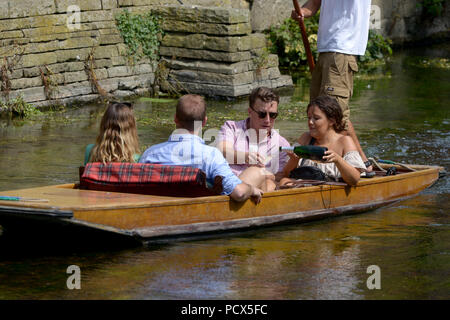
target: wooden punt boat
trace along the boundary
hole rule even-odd
[[[0,201],[0,224],[7,231],[24,236],[33,233],[35,238],[57,231],[64,234],[71,225],[79,230],[97,230],[104,234],[114,234],[141,241],[154,240],[236,230],[287,223],[294,223],[337,216],[344,214],[354,214],[381,207],[417,194],[437,181],[444,168],[433,166],[409,165],[415,172],[405,172],[397,165],[400,174],[361,179],[356,187],[326,184],[279,190],[265,194],[258,206],[249,200],[240,204],[225,196],[211,196],[194,198],[147,195],[86,190],[77,189],[75,184],[58,185],[0,192],[1,196],[18,196],[39,199],[47,199],[49,202]]]

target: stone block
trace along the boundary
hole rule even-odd
[[[24,54],[35,53],[41,53],[45,52],[54,51],[60,48],[60,42],[57,40],[54,41],[34,43],[29,43],[24,46]]]
[[[95,66],[97,68],[108,68],[113,66],[112,61],[111,61],[113,58],[109,59],[98,59],[94,60]]]
[[[102,9],[104,10],[116,8],[118,7],[118,0],[101,0],[102,4]]]
[[[81,11],[100,10],[102,9],[102,1],[100,0],[60,0],[56,1],[57,6],[56,11],[59,13],[66,13],[69,6],[75,5],[79,7]]]
[[[5,19],[9,18],[9,2],[7,1],[0,1],[0,19]]]
[[[278,25],[286,19],[290,17],[293,6],[292,1],[286,0],[277,0],[273,1],[261,0],[253,0],[250,12],[250,19],[252,26],[253,31],[261,32],[268,29],[274,25]],[[304,1],[300,0],[299,3],[301,6]]]
[[[116,57],[111,57],[111,58],[110,62],[111,61],[113,66],[122,65],[128,64],[127,63],[127,58],[123,56],[114,56]]]
[[[99,40],[99,44],[101,45],[110,44],[114,44],[123,43],[123,40],[121,36],[117,34],[105,34],[107,35],[102,35]]]
[[[145,63],[144,64],[140,64],[135,66],[134,69],[134,73],[137,74],[151,73],[153,72],[153,68],[151,64]]]
[[[220,23],[227,24],[246,23],[250,22],[250,18],[249,11],[231,8],[217,7],[196,7],[182,6],[184,7],[176,6],[162,6],[154,9],[154,12],[158,14],[164,18],[179,21],[197,22],[200,21],[208,23]]]
[[[101,59],[110,58],[115,56],[119,56],[118,49],[116,45],[108,45],[104,46],[100,46],[95,48],[95,52],[94,55],[96,59]]]
[[[133,75],[133,70],[131,67],[125,66],[118,66],[114,67],[108,68],[108,78],[121,77]]]
[[[190,22],[170,20],[163,20],[161,26],[164,31],[169,32],[175,32],[198,33],[199,29],[203,34],[220,35],[240,35],[251,34],[252,31],[250,23],[241,23],[228,25],[226,24],[219,24],[200,22]]]
[[[82,11],[80,15],[81,21],[82,24],[88,22],[95,22],[114,21],[114,17],[112,12],[109,10],[102,10],[100,11]]]
[[[108,73],[106,68],[103,68],[99,69],[94,69],[95,77],[96,75],[97,80],[101,80],[109,78],[108,77]]]
[[[99,80],[98,82],[101,88],[103,88],[105,91],[110,92],[114,91],[118,89],[119,79],[120,78],[113,78],[111,79]]]
[[[133,91],[121,90],[117,90],[113,92],[112,91],[112,95],[117,98],[122,98],[127,97],[133,95],[134,95],[134,93]]]
[[[24,100],[25,101],[30,103],[31,102],[46,100],[46,98],[43,85],[42,87],[37,87],[22,89],[11,91],[9,95],[10,99],[14,99],[18,97],[18,96],[22,96]]]
[[[42,80],[40,76],[38,77],[28,78],[24,78],[11,80],[11,89],[13,90],[26,88],[42,86]]]
[[[266,46],[266,39],[264,34],[260,34],[254,33],[254,34],[243,36],[229,36],[225,37],[211,36],[203,34],[193,34],[189,35],[179,34],[166,34],[162,41],[162,46],[174,47],[211,50],[231,52],[244,51],[258,48],[262,48]]]
[[[4,39],[19,38],[23,38],[24,36],[23,32],[19,30],[15,30],[11,31],[5,31],[0,33],[0,39]]]
[[[64,75],[64,83],[68,83],[79,82],[83,81],[88,80],[88,77],[85,71],[77,71],[73,72],[65,72]]]
[[[41,36],[46,36],[61,33],[66,33],[70,32],[70,29],[65,25],[52,25],[54,26],[49,26],[25,29],[23,30],[25,37],[33,38],[37,38]]]
[[[241,52],[220,52],[204,50],[196,50],[180,48],[172,47],[160,47],[160,54],[161,56],[186,58],[202,60],[218,61],[233,62],[248,60],[251,58],[251,54],[249,51]]]
[[[60,49],[66,49],[85,48],[90,48],[97,45],[98,41],[95,39],[91,37],[81,37],[79,38],[71,38],[60,42]]]
[[[53,0],[39,0],[39,4],[31,5],[29,0],[9,0],[9,18],[28,17],[33,16],[48,15],[52,14],[56,12],[55,1]],[[3,3],[6,0],[2,0]]]
[[[181,82],[194,82],[207,84],[228,85],[234,86],[254,82],[254,72],[247,72],[236,74],[230,75],[226,75],[218,73],[206,72],[190,70],[173,70],[170,74],[170,80],[177,80]]]
[[[57,62],[57,56],[55,52],[48,52],[44,53],[32,54],[25,55],[23,56],[21,62],[22,60],[21,66],[24,68],[32,67],[36,66],[52,64]]]
[[[82,81],[84,82],[79,82],[70,84],[63,86],[59,86],[57,91],[55,94],[55,98],[58,99],[76,96],[86,95],[92,93],[92,89],[91,85],[89,81]]]
[[[182,82],[168,81],[175,85],[181,85],[187,92],[205,95],[211,97],[237,97],[247,95],[255,88],[261,86],[265,86],[270,88],[289,87],[293,85],[291,76],[282,76],[277,79],[272,80],[268,80],[256,81],[248,84],[238,85],[237,86],[229,85],[208,84],[192,82]]]
[[[79,48],[81,49],[62,50],[58,50],[53,53],[55,53],[57,58],[57,62],[64,62],[81,61],[85,61],[89,54],[90,54],[91,50],[90,48]]]
[[[14,69],[12,73],[7,73],[9,74],[9,78],[12,80],[13,79],[18,79],[23,77],[23,69],[16,69],[15,71]]]

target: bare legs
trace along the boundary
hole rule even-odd
[[[275,176],[264,168],[255,166],[251,166],[246,169],[239,175],[239,179],[246,183],[258,188],[265,192],[269,192],[275,190],[276,186],[275,180]]]

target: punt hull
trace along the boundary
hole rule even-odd
[[[0,201],[0,224],[12,233],[19,232],[23,235],[65,230],[72,226],[79,230],[97,231],[97,234],[111,234],[144,242],[152,240],[209,234],[290,223],[296,223],[315,220],[347,214],[354,214],[372,210],[415,195],[437,181],[442,168],[430,166],[411,166],[418,171],[407,172],[392,176],[379,176],[368,179],[362,179],[356,186],[322,185],[280,190],[264,194],[261,202],[257,206],[249,200],[239,204],[226,196],[213,196],[194,198],[170,197],[85,190],[77,189],[75,184],[51,186],[1,192],[0,195],[18,196],[48,200],[48,203]]]

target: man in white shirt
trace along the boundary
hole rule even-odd
[[[313,71],[310,92],[310,100],[325,94],[335,97],[343,111],[345,128],[348,135],[352,137],[362,158],[370,171],[371,166],[361,147],[353,126],[349,118],[350,111],[348,105],[353,92],[353,73],[358,71],[356,56],[365,54],[368,36],[371,0],[309,0],[302,6],[300,16],[293,9],[291,17],[296,20],[311,17],[320,9],[320,16],[317,45],[319,54],[318,61]]]

